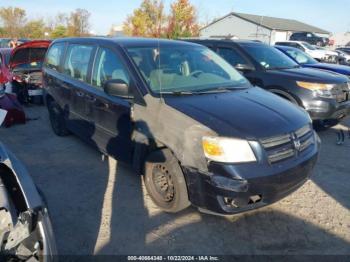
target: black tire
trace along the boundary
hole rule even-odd
[[[62,109],[60,107],[55,101],[51,100],[52,101],[48,101],[48,107],[49,115],[51,126],[54,132],[57,136],[61,136],[61,137],[69,135],[69,132],[67,128],[66,129],[66,125]]]
[[[175,213],[185,209],[190,206],[190,201],[189,203],[187,188],[183,173],[178,161],[169,149],[163,149],[150,154],[145,163],[145,173],[144,180],[146,188],[153,202],[166,212]]]
[[[323,45],[322,42],[319,41],[315,44],[320,47]]]

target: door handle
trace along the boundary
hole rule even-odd
[[[110,104],[101,102],[97,104],[96,107],[97,108],[102,110],[106,110],[109,109],[109,105]]]
[[[84,95],[84,93],[80,91],[76,91],[76,95],[80,97],[83,97]]]
[[[86,94],[85,97],[88,102],[95,102],[96,101],[96,97]]]

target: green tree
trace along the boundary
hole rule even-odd
[[[90,25],[90,17],[91,15],[87,10],[78,8],[73,12],[70,15],[69,20],[68,18],[67,34],[70,36],[87,36],[89,35]]]
[[[199,27],[197,19],[196,9],[195,6],[190,3],[189,0],[178,0],[171,5],[171,13],[169,17],[168,25],[167,30],[167,36],[170,38],[189,37],[194,36],[198,36],[199,32]]]
[[[50,36],[52,38],[62,38],[67,36],[67,28],[63,25],[59,25],[57,26],[51,31]]]
[[[43,39],[45,36],[45,31],[46,27],[44,22],[43,19],[39,19],[37,20],[32,20],[27,23],[24,27],[24,33],[27,38],[34,39]]]
[[[162,1],[156,0],[143,0],[140,7],[134,10],[133,14],[128,17],[123,26],[123,30],[126,35],[134,36],[153,37],[159,37],[164,35],[164,23],[166,22],[166,18],[164,14],[164,5]]]
[[[0,19],[3,25],[3,29],[5,34],[9,37],[15,38],[16,37],[20,37],[24,36],[24,30],[23,30],[26,20],[26,13],[23,9],[15,7],[6,7],[8,8],[2,7],[4,8],[0,8]]]

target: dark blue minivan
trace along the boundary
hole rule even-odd
[[[304,184],[309,177],[317,159],[319,144],[319,139],[312,127],[311,120],[306,111],[277,96],[252,85],[226,61],[206,47],[196,44],[170,40],[127,38],[75,38],[57,40],[52,43],[47,53],[43,69],[45,97],[53,130],[59,137],[74,133],[96,147],[105,154],[130,164],[137,174],[142,174],[148,193],[158,206],[168,212],[178,212],[192,204],[202,210],[215,213],[230,214],[246,211],[270,204],[286,196]]]

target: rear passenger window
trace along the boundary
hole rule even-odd
[[[65,44],[63,43],[59,43],[57,44],[53,44],[55,45],[51,46],[46,56],[46,58],[45,65],[50,68],[58,71],[59,70],[60,60],[63,54],[65,48]]]
[[[109,80],[116,79],[122,80],[129,85],[129,76],[122,63],[121,62],[119,57],[111,50],[107,48],[100,48],[97,55],[94,66],[92,78],[92,85],[102,88],[105,82]]]
[[[218,48],[218,52],[217,53],[233,66],[240,64],[246,65],[247,63],[245,59],[235,50],[228,48]]]
[[[86,82],[87,80],[88,71],[89,63],[94,47],[92,46],[81,45],[73,44],[68,47],[67,53],[64,65],[64,73],[78,80]]]

